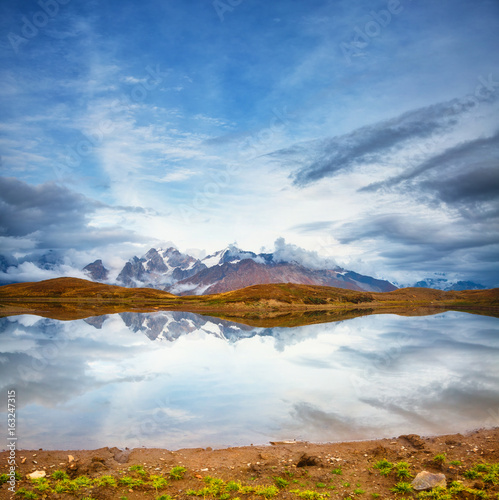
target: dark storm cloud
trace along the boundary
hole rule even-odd
[[[434,201],[443,202],[468,210],[463,215],[470,216],[484,216],[497,215],[498,207],[496,203],[488,204],[499,199],[499,132],[490,137],[465,142],[448,149],[442,153],[434,156],[397,176],[365,187],[360,191],[399,190],[413,195],[424,194],[432,197]]]
[[[143,212],[142,208],[128,207],[109,207],[103,203],[97,202],[57,184],[52,182],[34,186],[13,178],[0,177],[0,236],[14,239],[18,241],[23,238],[33,241],[37,248],[92,248],[96,246],[127,241],[137,241],[138,237],[130,231],[125,231],[117,227],[111,227],[104,229],[98,229],[89,225],[90,218],[98,209],[109,209],[124,212]]]
[[[459,249],[475,248],[499,243],[499,234],[484,227],[474,226],[473,231],[473,238],[470,238],[470,232],[458,233],[456,229],[446,225],[441,226],[436,222],[429,221],[422,219],[417,219],[411,214],[390,214],[370,218],[369,220],[343,224],[341,234],[336,237],[343,243],[349,243],[364,239],[384,239],[394,243],[398,243],[405,246],[418,245],[446,252]]]
[[[72,228],[86,226],[87,214],[94,212],[99,204],[54,183],[48,183],[37,186],[32,186],[13,178],[0,178],[0,235],[5,236],[25,236],[39,230],[54,228],[61,230],[71,230]]]
[[[316,141],[273,153],[269,156],[288,161],[294,157],[302,155],[312,157],[307,164],[292,175],[295,185],[304,186],[325,177],[333,176],[342,171],[349,171],[358,165],[382,161],[385,156],[399,150],[411,141],[427,139],[438,133],[446,131],[456,125],[462,115],[476,106],[475,102],[462,99],[455,99],[450,101],[410,111],[391,119],[357,129],[350,133],[323,141]]]

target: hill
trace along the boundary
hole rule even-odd
[[[212,295],[190,296],[176,296],[161,290],[145,288],[129,288],[102,284],[76,278],[58,278],[44,281],[0,286],[0,316],[20,314],[36,314],[57,319],[74,319],[126,311],[145,312],[160,310],[179,310],[204,313],[246,323],[279,321],[284,324],[295,324],[326,321],[358,315],[378,313],[417,314],[432,314],[450,309],[456,309],[495,316],[499,314],[499,289],[463,291],[445,291],[421,288],[407,288],[384,293],[362,292],[340,288],[289,283],[256,285],[233,291]]]
[[[113,285],[109,285],[81,279],[64,277],[36,282],[19,283],[1,286],[0,289],[0,299],[13,298],[75,299],[122,299],[148,299],[153,300],[165,298],[175,298],[175,296],[167,292],[149,288],[136,288],[132,289]]]

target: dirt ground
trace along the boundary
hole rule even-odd
[[[258,499],[281,498],[316,500],[323,498],[361,499],[390,498],[402,498],[391,490],[400,479],[394,471],[385,476],[373,466],[384,458],[392,463],[407,462],[410,475],[415,476],[423,470],[445,474],[448,486],[452,481],[461,481],[464,486],[481,490],[483,494],[458,496],[461,498],[499,498],[499,481],[483,480],[483,474],[471,479],[465,472],[480,463],[499,464],[499,428],[480,430],[464,435],[460,434],[429,437],[410,435],[372,441],[324,444],[282,442],[266,446],[252,446],[221,449],[183,449],[176,451],[143,448],[133,449],[104,448],[93,450],[54,451],[46,450],[16,450],[17,471],[22,479],[16,483],[16,490],[22,490],[13,498],[6,481],[0,488],[0,498],[109,499],[126,499],[215,498],[222,500],[252,498]],[[47,478],[38,483],[43,486],[37,489],[37,483],[27,479],[26,475],[35,471],[44,471]],[[0,452],[0,474],[9,472],[8,451]],[[66,472],[68,479],[59,472],[60,489],[74,489],[69,492],[56,492],[57,478],[53,476],[55,471]],[[116,484],[98,484],[97,478],[111,475]],[[175,469],[181,478],[177,479],[170,473],[175,466],[186,469]],[[89,479],[80,480],[80,486],[69,486],[82,476]],[[158,475],[167,480],[168,484],[157,480]],[[209,478],[216,478],[224,481],[214,481]],[[406,493],[407,498],[415,493]]]

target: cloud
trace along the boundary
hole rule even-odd
[[[26,249],[67,249],[76,248],[83,250],[105,245],[137,241],[141,241],[141,237],[132,231],[123,229],[111,223],[96,225],[94,221],[101,213],[109,212],[120,213],[144,213],[144,209],[135,207],[112,207],[84,196],[58,184],[50,182],[34,186],[13,178],[0,177],[0,236],[4,244],[3,248],[12,251]]]
[[[435,200],[449,204],[472,208],[478,205],[484,208],[483,204],[496,199],[499,195],[499,132],[489,137],[476,139],[463,142],[447,149],[443,152],[432,157],[412,168],[408,168],[398,175],[389,179],[366,186],[360,190],[365,192],[402,190],[406,194],[415,194],[423,192],[433,196]]]
[[[269,156],[287,163],[295,161],[299,164],[307,163],[291,175],[296,186],[302,187],[325,177],[331,177],[343,172],[348,172],[361,165],[367,164],[382,163],[391,155],[406,148],[417,141],[428,140],[436,135],[448,132],[454,128],[465,114],[473,110],[478,104],[472,99],[454,99],[449,101],[440,103],[406,112],[394,118],[359,128],[349,133],[329,139],[304,143],[272,153]],[[488,102],[497,100],[497,92],[493,92],[484,99]]]
[[[331,258],[322,257],[316,251],[309,251],[292,244],[287,244],[284,238],[278,238],[274,244],[274,262],[295,262],[306,267],[314,269],[324,269],[337,267],[336,262]]]
[[[84,226],[87,221],[87,215],[95,211],[101,204],[71,191],[52,182],[36,186],[32,186],[14,178],[0,178],[0,231],[3,236],[13,236],[17,237],[30,235],[38,231],[56,228],[60,231],[68,231],[73,232],[73,228]]]

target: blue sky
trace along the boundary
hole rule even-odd
[[[404,284],[441,272],[460,278],[481,281],[490,286],[499,286],[498,173],[499,145],[499,4],[494,0],[426,0],[340,1],[251,0],[131,1],[28,0],[2,3],[0,10],[0,134],[0,242],[4,254],[19,255],[53,249],[67,253],[76,267],[99,257],[110,265],[153,247],[170,243],[201,256],[235,242],[246,250],[271,249],[278,238],[333,259],[346,267]]]

